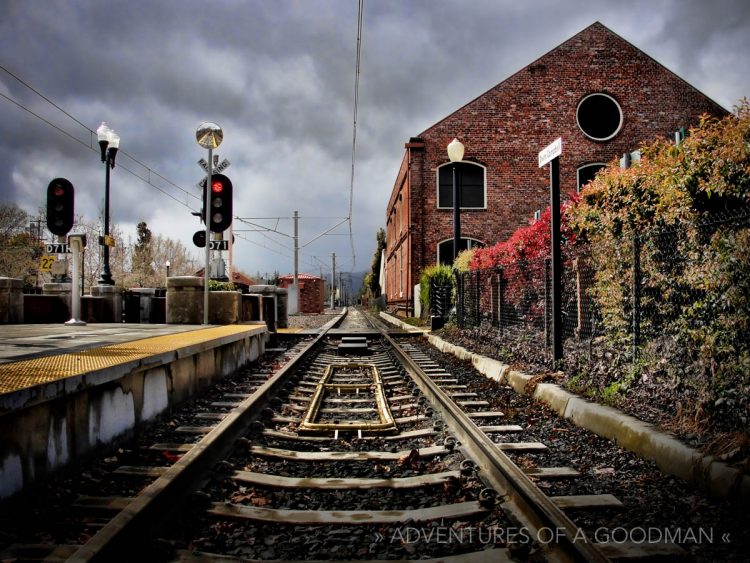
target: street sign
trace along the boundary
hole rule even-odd
[[[227,251],[229,247],[228,242],[230,241],[226,240],[212,240],[209,245],[211,250],[222,250]]]
[[[562,151],[562,138],[558,138],[538,153],[538,166],[542,167],[548,163],[553,159],[560,156]]]
[[[229,167],[231,163],[226,159],[225,159],[213,167],[212,173],[216,173],[216,174],[220,173],[224,170]],[[208,163],[205,158],[201,158],[197,162],[200,167],[208,174]]]
[[[209,243],[209,250],[220,250],[227,251],[229,247],[229,240],[210,240]],[[193,236],[193,242],[196,246],[201,248],[205,247],[205,231],[196,231]]]
[[[69,243],[52,243],[46,245],[46,250],[47,254],[70,253]]]
[[[229,167],[231,163],[226,159],[223,160],[217,165],[213,168],[212,173],[217,174],[222,173],[225,169]]]
[[[99,245],[102,246],[102,245],[114,248],[116,245],[115,238],[110,235],[99,236]]]
[[[51,271],[54,264],[56,260],[55,256],[44,255],[40,257],[40,263],[39,270],[43,272],[47,272]]]
[[[220,174],[229,167],[231,163],[226,159],[225,159],[212,168],[212,174]],[[206,173],[208,173],[208,162],[203,158],[202,158],[197,162]],[[196,185],[199,189],[204,189],[206,184],[206,177],[203,177]]]

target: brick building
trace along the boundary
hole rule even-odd
[[[615,158],[659,136],[673,136],[676,130],[696,124],[701,114],[726,115],[723,108],[598,21],[407,142],[405,152],[387,208],[386,249],[386,294],[389,307],[412,314],[413,290],[422,269],[439,261],[450,264],[453,255],[452,170],[445,147],[456,137],[466,146],[463,161],[456,164],[456,177],[461,189],[461,249],[476,245],[490,245],[508,238],[513,231],[549,205],[549,167],[538,168],[538,152],[560,136],[563,142],[560,169],[561,193],[571,193],[590,180],[598,169]]]
[[[307,274],[298,274],[299,300],[299,314],[322,314],[324,311],[324,279]],[[289,288],[293,286],[294,280],[293,274],[279,277],[278,287],[283,288]]]

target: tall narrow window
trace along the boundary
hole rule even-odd
[[[442,165],[438,170],[438,208],[453,208],[453,166],[456,165],[456,181],[460,189],[460,208],[477,208],[482,209],[486,207],[485,168],[480,165],[468,162],[459,162]]]

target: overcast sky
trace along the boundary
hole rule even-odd
[[[244,272],[292,272],[292,213],[300,213],[300,271],[317,274],[330,268],[332,251],[337,255],[337,270],[369,270],[377,229],[385,225],[385,210],[407,140],[598,20],[729,110],[750,91],[750,0],[522,0],[364,0],[352,223],[354,261],[347,222],[319,237],[349,215],[357,24],[357,0],[154,0],[111,2],[96,0],[3,0],[0,22],[0,64],[69,114],[74,121],[0,68],[0,201],[15,202],[33,215],[43,203],[50,179],[66,176],[76,187],[76,213],[93,220],[103,209],[104,173],[95,139],[89,134],[104,120],[121,135],[121,152],[112,176],[111,220],[134,238],[136,224],[143,219],[153,232],[180,240],[203,261],[191,238],[201,224],[189,211],[199,208],[197,183],[203,174],[196,162],[208,153],[195,142],[195,130],[202,121],[215,121],[224,129],[224,142],[215,152],[232,163],[225,173],[234,182],[234,215],[279,232],[258,232],[258,227],[236,220],[235,263]],[[54,128],[23,109],[17,103],[54,124]]]

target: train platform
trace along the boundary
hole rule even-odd
[[[188,325],[105,323],[100,323],[77,326],[71,326],[58,323],[54,324],[5,324],[0,331],[0,363],[20,361],[46,356],[80,351],[91,348],[164,335],[171,335],[203,329],[204,325]]]
[[[0,338],[0,453],[0,498],[9,496],[40,475],[73,462],[118,437],[124,435],[256,359],[263,354],[269,333],[265,324],[201,325],[102,324],[80,326],[52,325],[4,325]]]
[[[227,336],[244,333],[256,327],[252,325],[229,325],[221,326],[191,325],[109,324],[104,323],[79,326],[70,326],[55,324],[33,325],[7,325],[0,340],[0,395],[39,385],[109,369],[132,362],[154,363],[159,355],[198,345],[213,345],[216,340]]]

